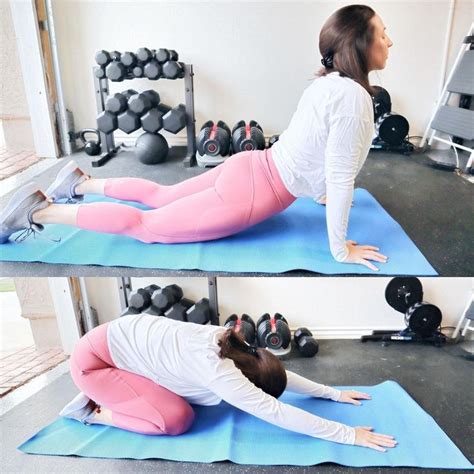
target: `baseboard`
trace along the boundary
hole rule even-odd
[[[143,129],[139,131],[129,135],[120,133],[114,133],[114,140],[116,145],[121,144],[128,146],[134,146],[136,139],[143,133]],[[170,147],[175,146],[187,146],[187,140],[186,136],[177,136],[166,134],[164,135]]]
[[[122,133],[114,132],[114,139],[116,144],[122,143],[128,146],[133,146],[137,138],[144,132],[140,128],[140,131],[135,132],[129,135]],[[187,146],[187,139],[185,135],[180,135],[176,136],[168,133],[163,133],[170,147],[173,146]],[[268,139],[272,136],[264,136],[267,143]]]
[[[336,327],[314,327],[304,326],[312,332],[313,336],[317,339],[358,339],[362,336],[372,334],[372,331],[376,330],[393,331],[398,331],[404,329],[404,327],[397,328],[391,327],[373,327],[369,328],[361,327],[354,327],[350,328],[344,327],[340,328]],[[292,333],[297,329],[296,327],[291,329]]]

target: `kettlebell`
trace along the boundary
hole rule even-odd
[[[101,153],[101,143],[100,134],[97,129],[83,129],[79,134],[80,139],[84,145],[84,150],[88,155],[93,156],[97,155]],[[97,135],[97,141],[91,140],[86,140],[85,135],[91,133]]]

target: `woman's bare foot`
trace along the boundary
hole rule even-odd
[[[88,417],[87,423],[92,424],[100,424],[104,425],[115,426],[113,421],[112,414],[111,410],[103,407],[97,406],[95,410],[93,415],[89,418]]]

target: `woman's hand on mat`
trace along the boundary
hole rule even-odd
[[[340,397],[338,401],[340,403],[347,403],[355,405],[361,405],[360,399],[366,400],[370,400],[372,398],[369,394],[356,391],[352,390],[349,390],[345,391],[341,391],[341,393]]]
[[[369,427],[359,426],[360,427],[355,427],[356,435],[354,444],[358,446],[367,447],[379,451],[386,452],[386,448],[392,448],[396,446],[397,442],[393,436],[376,433],[372,432],[373,428]]]
[[[370,261],[374,261],[382,263],[387,263],[388,257],[378,252],[379,248],[374,246],[366,245],[358,245],[355,241],[347,240],[346,245],[349,253],[343,263],[354,263],[363,265],[374,271],[380,270]]]
[[[324,197],[319,198],[316,202],[321,205],[325,205],[327,204],[326,197],[327,196],[322,196]]]

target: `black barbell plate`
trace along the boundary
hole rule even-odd
[[[406,317],[406,321],[409,327],[414,333],[423,337],[428,337],[433,335],[440,326],[442,319],[442,314],[440,310],[437,306],[427,303],[420,302],[414,304],[407,310]]]
[[[409,124],[406,118],[401,115],[393,113],[386,113],[377,120],[376,127],[376,131],[381,140],[390,145],[396,146],[401,144],[408,135],[409,128]]]
[[[423,295],[422,285],[419,279],[415,277],[394,277],[388,284],[385,291],[385,298],[388,304],[398,312],[405,313],[409,307],[418,302],[422,301]]]

